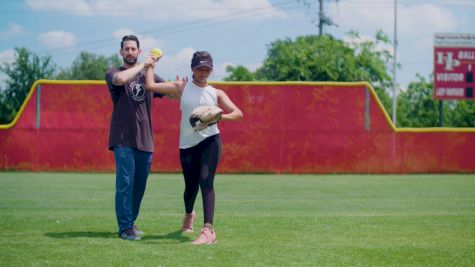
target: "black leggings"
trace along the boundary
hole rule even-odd
[[[199,188],[201,188],[204,216],[204,223],[213,223],[214,210],[215,204],[215,194],[213,184],[216,171],[219,161],[221,157],[222,149],[221,139],[219,134],[207,138],[194,147],[184,149],[180,149],[180,159],[185,183],[184,198],[185,210],[188,214],[192,212]]]

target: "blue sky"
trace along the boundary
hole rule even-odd
[[[266,56],[268,45],[275,40],[319,33],[316,24],[318,1],[287,0],[62,0],[0,0],[0,62],[12,62],[15,47],[25,47],[41,56],[50,55],[59,68],[67,68],[82,50],[108,56],[118,52],[120,39],[124,34],[137,34],[140,38],[144,56],[153,47],[160,47],[165,54],[155,72],[167,79],[174,79],[175,75],[190,76],[189,65],[193,51],[206,50],[213,55],[216,67],[211,80],[221,80],[226,74],[225,65],[244,65],[253,71],[261,65]],[[433,71],[433,35],[437,32],[475,33],[475,0],[398,0],[397,12],[398,62],[403,67],[397,71],[397,79],[402,88],[415,79],[416,72],[426,77]],[[394,0],[341,0],[324,2],[325,12],[338,26],[325,27],[325,32],[343,40],[350,30],[358,31],[363,38],[373,38],[378,29],[382,29],[392,40],[394,33]],[[0,82],[6,78],[0,73]]]

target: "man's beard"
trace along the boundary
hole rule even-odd
[[[131,65],[135,65],[137,62],[138,58],[134,57],[128,57],[130,58],[124,57],[123,56],[123,60],[125,64]]]

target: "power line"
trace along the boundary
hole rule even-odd
[[[151,13],[155,14],[166,13],[166,14],[173,13],[180,13],[193,11],[199,12],[220,11],[224,10],[229,11],[239,11],[244,9],[248,11],[248,8],[228,6],[224,7],[213,7],[199,8],[177,7],[161,7],[158,9],[145,7],[143,8],[128,8],[124,11],[130,12]],[[25,9],[21,7],[21,9],[15,10],[1,10],[0,13],[16,12],[21,13],[29,13],[33,11],[38,12],[58,12],[58,10],[44,9]],[[296,2],[293,0],[288,0],[276,3],[270,6],[261,6],[253,7],[253,9],[268,9],[279,6],[283,4],[287,4]],[[125,9],[115,6],[107,8],[107,12],[121,11]],[[75,7],[73,11],[85,11],[90,10],[87,8],[81,8]],[[69,0],[56,0],[53,2],[72,2]],[[0,0],[0,4],[4,1],[16,2],[19,0]]]
[[[163,27],[140,32],[139,35],[159,35],[161,36],[169,34],[173,34],[181,32],[188,31],[204,27],[246,19],[264,15],[269,12],[272,11],[273,7],[264,7],[266,8],[256,9],[249,11],[242,12],[229,16],[221,16],[213,19],[205,20],[199,19],[189,22],[182,23],[171,26]],[[117,41],[113,38],[103,38],[92,41],[78,44],[73,48],[60,48],[52,50],[46,50],[38,52],[41,54],[52,52],[56,55],[73,53],[81,48],[92,47],[96,48],[109,45],[111,43]],[[288,4],[293,4],[293,2],[288,1],[280,4],[281,10],[288,10],[297,8]]]
[[[420,0],[416,1],[412,0],[400,0],[399,4],[403,4],[418,5],[422,3],[443,4],[475,4],[473,0]],[[393,5],[393,0],[388,0],[384,1],[378,0],[347,0],[340,2],[343,4],[348,3],[369,4],[382,4]]]

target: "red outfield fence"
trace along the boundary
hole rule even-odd
[[[213,83],[217,87],[223,89],[244,112],[244,120],[238,123],[224,122],[219,123],[223,142],[223,157],[218,171],[224,173],[442,173],[475,173],[475,128],[395,128],[383,108],[370,84],[365,83],[281,82],[260,83],[243,82],[239,83]],[[115,171],[115,165],[112,152],[107,149],[108,133],[112,104],[104,81],[56,81],[40,80],[33,85],[28,96],[16,118],[10,125],[0,125],[0,170],[59,171]],[[155,147],[152,168],[153,172],[180,172],[178,144],[180,110],[178,102],[167,99],[155,99],[153,106],[153,120]]]

